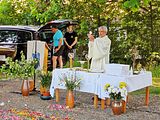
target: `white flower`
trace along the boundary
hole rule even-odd
[[[127,95],[127,89],[126,88],[122,88],[121,90],[120,88],[121,95],[122,97],[126,97]]]
[[[111,93],[113,88],[109,87],[108,89],[108,93]]]
[[[124,97],[125,97],[125,95],[124,90],[122,93],[121,91],[121,96]]]
[[[126,97],[127,95],[127,91],[126,89],[124,93],[125,95]]]
[[[112,99],[119,99],[117,100],[124,98],[126,98],[127,94],[127,88],[125,87],[122,88],[118,87],[111,86],[107,88],[106,91],[106,95],[110,97]]]
[[[117,89],[116,87],[112,89],[112,92],[116,94],[118,94],[118,87]]]

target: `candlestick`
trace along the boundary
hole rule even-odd
[[[74,53],[68,53],[68,56],[70,60],[70,70],[73,66],[73,61]]]
[[[71,57],[70,59],[70,68],[74,67],[73,66],[73,61]]]
[[[89,73],[89,60],[87,60],[87,70]]]
[[[85,56],[85,57],[87,60],[87,70],[89,73],[89,67],[90,63],[89,62],[90,60],[87,53]]]

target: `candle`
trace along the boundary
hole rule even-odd
[[[71,57],[70,58],[70,68],[74,67],[73,66],[73,61]]]
[[[89,73],[89,60],[87,60],[87,70]]]

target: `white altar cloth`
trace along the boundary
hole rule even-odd
[[[145,72],[138,75],[131,75],[121,76],[111,75],[103,73],[90,73],[82,71],[76,71],[76,76],[80,77],[82,79],[80,89],[77,89],[77,91],[92,93],[98,95],[99,98],[103,99],[108,96],[106,96],[104,88],[105,84],[109,83],[110,84],[115,86],[119,86],[119,83],[122,82],[126,82],[127,84],[127,88],[128,92],[130,92],[138,90],[152,85],[152,76],[151,72]],[[54,89],[58,88],[61,89],[66,89],[64,83],[60,81],[60,78],[62,78],[62,74],[75,73],[68,68],[64,68],[66,69],[55,69],[52,74],[52,80],[50,88],[50,93],[53,98],[54,96]]]

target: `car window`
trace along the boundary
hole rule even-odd
[[[28,41],[29,40],[33,40],[33,36],[31,32],[23,31],[19,31],[5,30],[1,30],[0,33],[0,42],[11,43],[23,43]]]
[[[18,31],[17,35],[18,37],[18,41],[19,43],[23,43],[29,41],[29,40],[33,40],[33,36],[31,32],[22,31]]]
[[[17,36],[18,38],[17,33],[16,31],[11,31],[3,30],[5,31],[0,31],[0,42],[11,43],[17,42]]]
[[[39,33],[40,38],[42,41],[46,41],[48,43],[53,39],[53,35],[52,31],[44,31]]]

